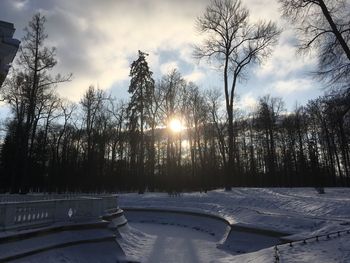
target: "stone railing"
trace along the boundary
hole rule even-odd
[[[79,195],[12,195],[0,195],[0,231],[16,229],[24,229],[36,227],[42,225],[61,222],[81,222],[85,221],[96,220],[107,213],[108,210],[114,209],[118,208],[117,197],[116,195]]]

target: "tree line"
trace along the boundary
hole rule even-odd
[[[240,79],[248,76],[249,66],[267,59],[277,41],[280,31],[273,22],[249,23],[249,11],[241,5],[240,1],[214,0],[197,20],[198,30],[209,38],[195,48],[194,56],[200,59],[206,58],[213,61],[224,76],[224,93],[214,89],[204,90],[192,82],[187,82],[177,70],[172,70],[157,80],[153,80],[153,74],[147,63],[147,54],[139,51],[137,59],[131,64],[129,89],[130,97],[128,101],[117,100],[103,90],[90,86],[78,104],[63,100],[55,91],[60,82],[70,81],[71,76],[53,76],[50,72],[56,64],[55,49],[46,47],[45,18],[37,13],[29,23],[19,51],[18,65],[0,90],[2,98],[11,108],[11,117],[7,119],[4,126],[5,136],[1,143],[0,160],[0,191],[22,192],[33,191],[109,191],[136,190],[142,193],[146,190],[176,191],[187,190],[206,190],[223,186],[228,190],[233,186],[350,186],[350,114],[350,96],[346,71],[350,68],[343,42],[348,43],[346,24],[342,24],[341,30],[332,33],[332,23],[339,29],[336,12],[340,10],[329,8],[332,19],[330,23],[327,15],[320,25],[326,29],[316,32],[306,28],[304,33],[309,32],[316,34],[301,49],[307,49],[316,44],[315,50],[319,50],[320,64],[318,76],[335,87],[321,97],[309,101],[307,105],[297,107],[291,112],[287,112],[282,99],[268,95],[260,98],[255,108],[248,112],[244,112],[236,107],[235,91]],[[320,12],[327,14],[324,1],[281,1],[285,16],[293,17],[306,16],[306,12],[317,12],[316,6],[321,6]],[[169,125],[175,119],[183,125],[177,130],[171,129]],[[336,48],[335,58],[325,51]],[[320,39],[330,33],[336,36]],[[339,41],[339,33],[344,41]]]

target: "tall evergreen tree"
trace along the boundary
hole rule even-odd
[[[132,148],[137,151],[137,174],[139,186],[139,193],[143,193],[145,188],[144,156],[145,156],[145,138],[144,130],[146,126],[151,118],[149,109],[151,108],[154,90],[154,81],[146,59],[147,54],[143,52],[139,51],[139,57],[131,64],[130,75],[131,78],[128,92],[131,94],[130,102],[128,108],[131,126],[130,129],[132,135],[138,137],[136,141],[137,146]],[[132,152],[131,154],[136,156],[136,152]]]

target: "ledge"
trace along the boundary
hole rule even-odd
[[[153,212],[157,212],[182,214],[189,215],[205,217],[219,220],[227,224],[231,229],[231,231],[237,231],[258,234],[273,237],[278,237],[280,238],[284,236],[290,235],[289,233],[281,232],[273,230],[258,228],[243,224],[239,223],[235,224],[236,223],[231,223],[228,219],[224,218],[224,217],[209,213],[194,211],[183,211],[176,209],[165,209],[152,207],[152,208],[130,207],[124,207],[123,210],[127,212],[128,211],[134,211]]]
[[[113,232],[107,229],[108,222],[104,221],[99,222],[91,222],[83,224],[79,224],[57,225],[34,230],[26,231],[22,233],[10,233],[6,236],[0,237],[0,262],[8,261],[17,259],[59,248],[64,248],[82,244],[105,242],[113,242],[121,252],[121,248],[115,239],[116,237]]]

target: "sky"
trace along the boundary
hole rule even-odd
[[[202,89],[216,88],[223,91],[223,81],[221,72],[204,61],[199,62],[193,58],[193,45],[200,43],[200,36],[195,27],[195,21],[204,11],[210,0],[54,0],[0,0],[0,19],[14,24],[16,30],[14,38],[21,39],[23,35],[23,30],[36,12],[41,12],[46,18],[47,46],[56,46],[58,63],[54,71],[63,75],[73,73],[73,79],[68,83],[60,84],[57,89],[60,95],[72,101],[78,102],[90,84],[110,92],[115,98],[128,99],[129,72],[130,65],[137,57],[139,49],[149,54],[147,58],[155,80],[159,80],[162,75],[175,68],[189,81],[193,81]],[[251,67],[247,79],[239,83],[237,87],[238,107],[248,110],[255,106],[259,97],[269,94],[275,97],[282,97],[286,104],[286,109],[290,111],[294,109],[296,104],[303,105],[310,99],[315,98],[325,92],[321,84],[311,78],[310,73],[315,67],[315,60],[309,57],[302,57],[296,54],[295,46],[297,42],[295,34],[289,23],[280,17],[279,3],[275,0],[242,0],[243,5],[249,9],[251,21],[270,20],[276,22],[283,31],[271,57],[265,61],[263,65]],[[0,118],[9,114],[3,103],[0,107]]]

